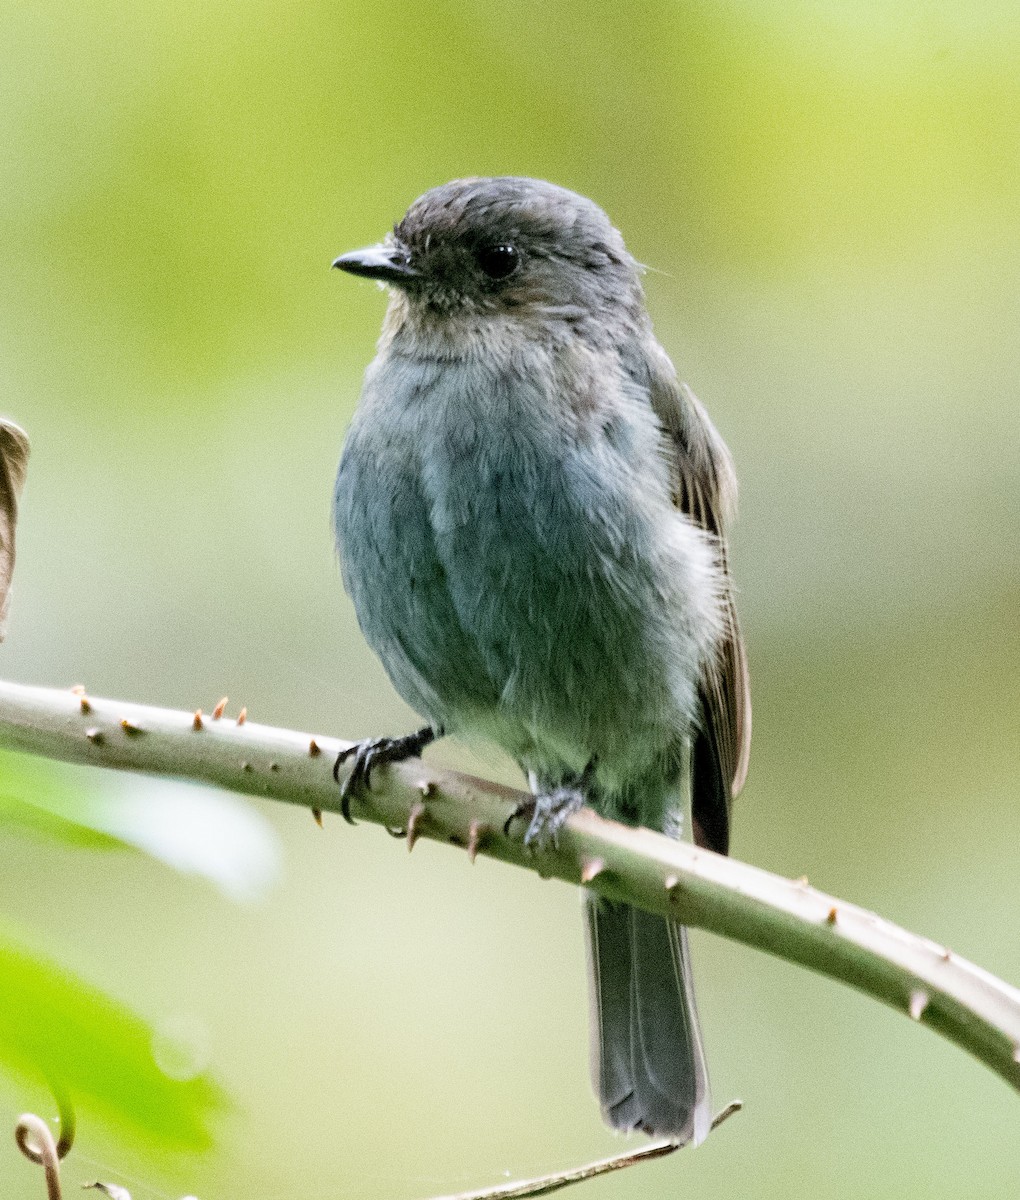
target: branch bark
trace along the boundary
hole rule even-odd
[[[421,837],[465,848],[472,860],[478,854],[532,870],[710,931],[822,973],[879,999],[958,1044],[1020,1091],[1020,992],[940,945],[909,932],[864,909],[819,892],[804,881],[791,881],[647,830],[625,827],[584,810],[569,819],[557,849],[535,855],[523,847],[521,822],[504,834],[504,823],[524,797],[512,789],[413,760],[375,772],[371,794],[351,803],[354,817],[405,831],[409,849]],[[314,811],[339,811],[339,793],[331,775],[335,756],[350,743],[231,719],[93,698],[81,694],[0,682],[0,747],[78,763],[195,779],[234,791],[304,806]]]

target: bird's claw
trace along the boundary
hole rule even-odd
[[[593,756],[580,773],[568,775],[558,786],[552,789],[534,773],[528,773],[533,796],[520,802],[504,823],[504,835],[508,834],[512,822],[518,818],[527,815],[530,819],[524,838],[524,847],[534,850],[558,849],[559,832],[570,816],[588,803],[596,783],[597,756]]]
[[[503,825],[503,832],[504,836],[509,836],[510,829],[514,821],[522,817],[527,816],[529,821],[533,818],[536,808],[536,801],[533,796],[521,801],[513,810],[506,819]]]
[[[558,848],[559,833],[569,817],[585,805],[586,797],[576,786],[561,786],[548,793],[540,793],[534,797],[533,814],[524,838],[525,848],[541,851]]]
[[[351,770],[341,786],[341,815],[350,824],[356,824],[350,812],[350,805],[352,797],[363,788],[367,791],[370,786],[370,774],[377,757],[391,739],[382,737],[360,741],[338,753],[333,770],[334,780],[339,783],[340,766],[350,757],[354,756],[354,762]]]
[[[350,812],[351,799],[360,792],[370,790],[372,772],[376,766],[399,762],[418,755],[436,738],[436,731],[427,726],[415,733],[401,737],[381,737],[365,739],[349,746],[339,752],[333,767],[333,779],[340,785],[340,769],[343,763],[353,756],[354,760],[351,771],[340,787],[341,792],[340,813],[349,824],[356,824]]]

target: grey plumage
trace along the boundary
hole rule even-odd
[[[582,800],[615,819],[679,834],[688,790],[697,841],[726,852],[730,802],[746,771],[750,718],[745,661],[734,611],[723,540],[736,495],[727,449],[693,394],[681,384],[651,330],[636,265],[601,208],[574,193],[533,179],[457,180],[418,199],[384,245],[342,257],[336,265],[391,284],[391,296],[381,339],[345,444],[336,482],[335,523],[342,573],[365,635],[403,698],[437,730],[494,740],[516,758],[531,781],[538,805],[528,836],[541,843]],[[658,918],[589,897],[587,907],[592,982],[594,1074],[605,1117],[614,1127],[700,1140],[709,1129],[709,1098],[684,931]]]
[[[690,969],[686,929],[628,905],[613,903],[589,894],[585,899],[591,1011],[591,1052],[593,1083],[609,1125],[626,1130],[637,1128],[698,1143],[708,1134],[711,1118],[707,1075]]]

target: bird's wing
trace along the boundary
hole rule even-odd
[[[723,854],[728,850],[731,802],[745,783],[750,748],[751,705],[746,655],[735,609],[733,587],[728,568],[726,536],[736,508],[737,481],[728,449],[701,404],[687,385],[678,382],[672,365],[662,350],[652,357],[650,401],[671,442],[676,506],[716,539],[724,581],[724,609],[726,628],[714,660],[707,664],[700,679],[701,723],[692,746],[692,815],[696,842]]]

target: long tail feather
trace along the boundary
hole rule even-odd
[[[606,1121],[620,1130],[641,1129],[649,1134],[698,1143],[708,1134],[711,1120],[711,1100],[690,969],[686,931],[679,925],[627,905],[610,902],[590,894],[585,898],[591,1001],[592,1078]]]

